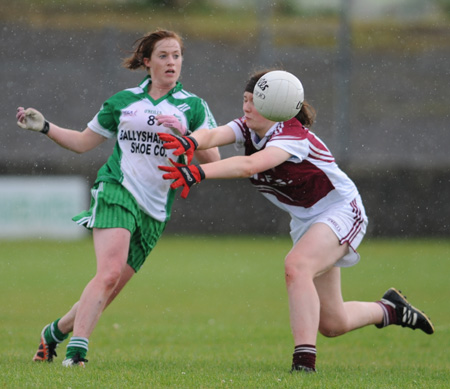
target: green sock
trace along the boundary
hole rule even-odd
[[[60,331],[58,327],[58,323],[60,320],[60,318],[50,324],[46,329],[44,333],[45,341],[46,339],[47,344],[54,343],[60,343],[66,339],[68,338],[68,334],[65,334]]]
[[[66,359],[72,358],[78,353],[80,357],[84,359],[86,356],[88,349],[88,345],[89,341],[87,338],[79,337],[71,337],[71,338],[67,346],[66,357]]]

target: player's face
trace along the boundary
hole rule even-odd
[[[152,53],[151,58],[145,58],[144,63],[149,69],[152,79],[152,83],[157,86],[173,88],[175,86],[176,82],[179,78],[181,72],[182,62],[182,57],[180,44],[176,39],[170,38],[165,38],[156,43]]]
[[[253,102],[253,94],[249,92],[244,92],[243,103],[243,109],[246,120],[247,126],[253,130],[258,133],[264,133],[275,123],[263,117],[256,109]]]

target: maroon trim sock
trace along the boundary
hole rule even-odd
[[[383,311],[383,322],[375,325],[378,328],[382,328],[387,326],[391,324],[396,324],[397,322],[397,317],[396,313],[395,308],[387,302],[383,301],[376,301],[376,303],[380,305]]]
[[[315,345],[306,344],[296,345],[293,354],[293,366],[301,366],[309,368],[315,370],[316,354],[317,353]]]

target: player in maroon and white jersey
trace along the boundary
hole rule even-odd
[[[172,167],[161,166],[160,169],[167,172],[162,178],[174,180],[172,188],[183,187],[182,197],[186,197],[192,185],[204,179],[214,179],[248,177],[256,188],[273,203],[290,214],[293,245],[285,260],[285,270],[290,312],[290,320],[295,346],[291,371],[315,372],[316,342],[318,332],[329,337],[334,337],[358,328],[373,324],[380,328],[393,323],[414,329],[418,328],[431,335],[434,331],[433,325],[427,316],[409,304],[405,297],[396,289],[390,288],[379,302],[342,301],[340,268],[354,265],[360,260],[356,250],[364,236],[368,222],[360,196],[354,183],[338,166],[326,145],[308,129],[314,122],[316,111],[305,101],[298,116],[286,122],[272,122],[259,114],[253,104],[253,88],[265,71],[253,75],[245,88],[243,106],[244,116],[214,130],[200,130],[187,137],[159,134],[167,149],[175,149],[174,154],[191,153],[193,149],[204,149],[234,143],[245,148],[245,154],[202,165],[186,165],[176,164]]]

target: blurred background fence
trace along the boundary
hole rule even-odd
[[[16,106],[34,107],[42,111],[48,119],[64,127],[82,130],[107,98],[122,89],[134,86],[145,76],[143,72],[131,72],[121,67],[121,59],[128,55],[134,41],[145,33],[159,27],[176,30],[184,37],[186,49],[181,81],[186,89],[205,98],[220,125],[242,115],[241,101],[245,82],[253,70],[265,67],[280,66],[298,76],[303,82],[306,98],[318,111],[317,121],[312,128],[331,148],[339,164],[356,183],[361,193],[370,219],[369,236],[409,237],[414,236],[449,236],[450,158],[449,154],[450,50],[449,0],[423,1],[407,0],[315,0],[257,1],[183,0],[147,1],[105,0],[54,1],[46,0],[8,2],[0,0],[1,12],[0,70],[2,89],[0,108],[0,176],[29,177],[70,175],[81,176],[87,185],[91,185],[98,169],[110,154],[114,143],[109,142],[86,154],[78,155],[57,147],[45,137],[19,130],[15,123]],[[279,235],[287,233],[289,218],[274,208],[244,180],[207,181],[193,189],[188,200],[177,199],[168,233],[255,234]],[[223,158],[235,154],[234,147],[221,149]],[[90,196],[86,190],[86,207]]]

